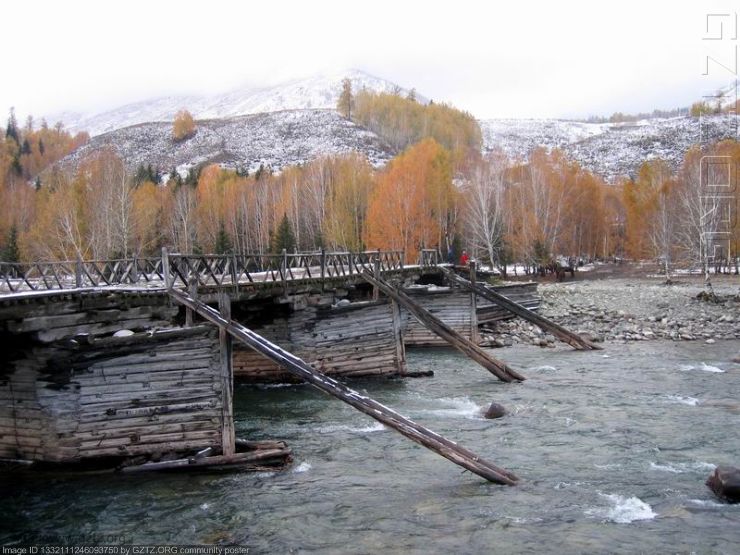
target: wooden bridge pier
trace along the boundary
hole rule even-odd
[[[538,314],[494,291],[474,282],[475,265],[471,262],[471,281],[466,280],[448,268],[439,267],[449,281],[470,291],[473,296],[478,295],[504,308],[511,313],[528,321],[551,333],[557,338],[578,350],[601,350],[601,347],[539,314]]]
[[[367,270],[363,274],[363,278],[389,297],[404,307],[417,319],[435,333],[441,337],[454,347],[481,365],[504,382],[521,381],[525,378],[505,363],[491,356],[473,342],[467,339],[429,312],[398,288],[394,288],[387,282],[370,274]]]
[[[218,326],[220,331],[233,337],[281,366],[291,373],[330,395],[336,397],[401,434],[491,482],[513,486],[519,480],[513,473],[498,467],[466,449],[419,425],[376,401],[357,392],[312,368],[301,359],[296,357],[243,326],[229,319],[226,314],[218,311],[178,290],[170,290],[171,297],[177,302],[188,307],[208,321]]]
[[[235,438],[233,416],[233,376],[244,372],[249,355],[285,370],[259,369],[251,377],[283,380],[285,376],[308,381],[450,460],[496,483],[513,484],[517,477],[335,381],[333,377],[405,374],[405,339],[409,333],[412,344],[437,344],[438,339],[414,320],[419,320],[507,382],[523,377],[473,344],[477,330],[475,295],[456,288],[417,288],[408,296],[401,291],[389,294],[387,276],[408,281],[438,272],[434,253],[424,253],[419,265],[403,266],[403,252],[326,253],[229,256],[168,254],[165,249],[161,258],[28,264],[0,264],[0,342],[13,348],[0,354],[0,397],[8,402],[0,411],[0,457],[16,457],[39,461],[72,462],[103,457],[150,462],[125,471],[250,463],[255,465],[285,460],[291,451],[275,441],[255,452],[239,452],[257,445]],[[195,321],[206,314],[217,315],[218,334]],[[191,300],[184,310],[170,302],[177,295]],[[353,289],[368,280],[374,291],[359,287],[347,302]],[[185,459],[157,460],[190,451]],[[272,335],[285,332],[288,342]],[[206,303],[218,303],[219,309],[208,308]],[[112,337],[113,333],[126,330],[124,336]],[[261,310],[273,311],[267,320]]]

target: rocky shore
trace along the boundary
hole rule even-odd
[[[605,341],[618,343],[659,339],[680,340],[699,340],[712,343],[718,340],[740,338],[740,279],[725,278],[714,282],[711,295],[700,281],[683,281],[667,285],[659,279],[641,278],[614,278],[612,279],[540,284],[539,291],[542,297],[540,313],[569,329],[585,336],[596,342]],[[524,343],[545,347],[556,345],[556,338],[520,318],[492,324],[481,332],[483,343],[493,347]]]

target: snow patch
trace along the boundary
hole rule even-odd
[[[587,510],[586,514],[601,517],[608,521],[620,524],[627,524],[637,521],[654,519],[657,515],[648,504],[636,497],[628,497],[615,494],[599,494],[610,502],[611,506],[605,509],[601,508]]]

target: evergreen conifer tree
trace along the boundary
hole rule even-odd
[[[222,222],[219,229],[216,240],[215,251],[216,254],[231,254],[233,251],[233,245],[229,236],[225,229],[223,222]]]
[[[273,237],[273,246],[272,251],[279,254],[284,249],[288,252],[294,252],[296,248],[296,241],[290,221],[286,213],[282,219]]]
[[[14,224],[10,229],[5,247],[2,252],[2,261],[12,263],[16,263],[20,262],[20,252],[18,244],[18,233],[17,228]]]

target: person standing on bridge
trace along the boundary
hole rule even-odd
[[[470,260],[470,258],[466,250],[463,250],[460,259],[460,264],[463,266],[467,266]]]

